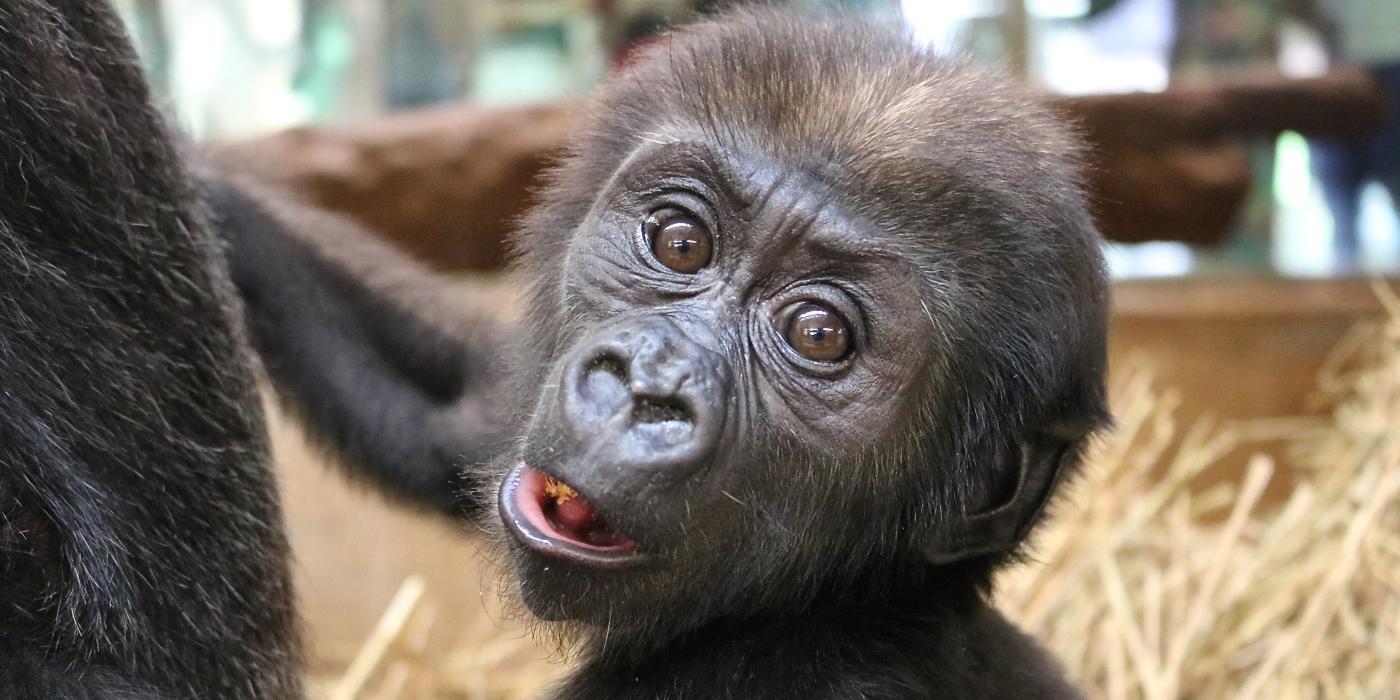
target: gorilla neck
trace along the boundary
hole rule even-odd
[[[951,592],[947,589],[905,593],[875,603],[867,599],[858,604],[832,597],[819,599],[801,612],[717,619],[656,646],[633,648],[614,634],[605,647],[600,640],[589,649],[580,668],[557,689],[555,698],[574,700],[625,698],[798,697],[810,698],[887,697],[1079,697],[1063,679],[1054,662],[992,609],[973,585]]]

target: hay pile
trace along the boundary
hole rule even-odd
[[[1321,377],[1321,390],[1334,402],[1330,420],[1245,424],[1214,430],[1201,423],[1181,433],[1173,418],[1173,395],[1154,393],[1141,372],[1119,383],[1114,404],[1119,424],[1054,524],[1038,541],[1036,565],[1013,572],[1002,581],[997,605],[1051,647],[1092,698],[1386,698],[1400,692],[1400,429],[1400,300],[1381,290],[1392,317],[1387,324],[1358,328],[1340,348]],[[1288,432],[1288,475],[1294,484],[1280,504],[1260,505],[1264,490],[1280,471],[1267,457],[1255,457],[1241,476],[1202,490],[1191,488],[1197,477],[1240,443]]]
[[[1389,322],[1360,328],[1341,346],[1320,379],[1321,395],[1331,408],[1327,420],[1276,421],[1218,427],[1176,425],[1173,393],[1154,390],[1147,372],[1127,372],[1117,384],[1114,404],[1118,424],[1037,543],[1036,562],[1002,577],[997,606],[1051,647],[1092,698],[1393,698],[1400,688],[1400,429],[1400,299],[1386,289],[1377,289],[1390,312]],[[409,580],[350,670],[326,686],[325,697],[533,698],[561,670],[517,632],[507,637],[483,627],[458,649],[427,651],[421,642],[432,615],[421,612],[422,584]],[[1201,477],[1234,448],[1262,438],[1286,442],[1286,465],[1258,456],[1236,477],[1203,487]],[[1272,480],[1291,483],[1273,503],[1263,498]]]

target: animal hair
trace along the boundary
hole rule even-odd
[[[205,217],[168,131],[154,108],[118,18],[101,2],[11,0],[0,5],[0,581],[0,697],[205,697],[287,698],[300,695],[299,653],[278,500],[233,297]]]

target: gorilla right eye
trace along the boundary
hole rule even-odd
[[[646,217],[643,226],[653,254],[657,261],[671,270],[687,274],[695,274],[708,265],[711,261],[713,246],[712,236],[705,225],[686,212],[676,208],[664,208],[653,212]]]

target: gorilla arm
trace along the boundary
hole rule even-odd
[[[457,288],[451,280],[427,270],[348,221],[261,189],[240,179],[205,172],[199,180],[225,246],[230,273],[242,300],[248,332],[279,395],[320,443],[337,453],[353,476],[364,479],[401,501],[450,515],[474,518],[480,510],[474,482],[462,475],[465,467],[487,460],[501,446],[506,419],[491,402],[504,326],[498,319],[505,307]]]

